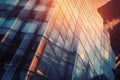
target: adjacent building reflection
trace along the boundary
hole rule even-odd
[[[114,52],[115,52],[115,53],[116,58],[115,56],[116,63],[116,70],[114,72],[116,77],[115,80],[119,80],[120,79],[119,75],[120,77],[120,37],[119,39],[120,31],[120,13],[119,8],[120,10],[120,4],[119,6],[120,1],[118,0],[114,0],[110,1],[106,4],[99,8],[98,7],[98,11],[103,19],[104,23],[103,22],[104,26],[104,29],[106,33],[109,33],[111,46]]]

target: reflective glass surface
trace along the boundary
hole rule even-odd
[[[114,80],[114,74],[112,71],[115,67],[114,53],[111,48],[109,38],[103,31],[103,23],[102,19],[98,13],[97,8],[107,2],[107,0],[103,0],[99,3],[95,0],[13,0],[0,0],[0,4],[2,4],[0,8],[0,71],[0,79],[5,80],[48,80],[104,80]],[[3,13],[8,13],[9,11],[9,15]]]

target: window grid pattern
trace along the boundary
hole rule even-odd
[[[1,4],[0,7],[0,71],[1,69],[0,75],[0,79],[5,80],[21,80],[25,79],[27,72],[28,70],[29,72],[29,67],[37,49],[40,42],[42,36],[50,18],[55,5],[55,0],[53,3],[49,3],[52,1],[48,0],[14,0],[5,0],[7,1],[1,0],[0,3]]]
[[[47,80],[45,79],[52,80],[91,80],[98,76],[100,80],[106,80],[107,77],[109,80],[113,80],[114,76],[112,70],[115,64],[114,59],[114,54],[110,46],[109,37],[104,34],[103,31],[102,19],[101,19],[96,10],[98,9],[96,2],[93,0],[92,1],[88,0],[17,0],[13,3],[8,0],[5,2],[1,0],[0,3],[2,7],[0,7],[0,49],[0,68],[1,72],[0,75],[0,79],[5,80],[9,77],[9,80]],[[6,14],[7,11],[11,14]]]
[[[114,59],[114,54],[112,50],[111,49],[109,42],[109,37],[104,34],[103,32],[102,21],[98,14],[95,10],[97,10],[96,5],[91,5],[93,4],[89,1],[85,0],[86,1],[78,0],[70,0],[72,1],[65,0],[61,0],[57,1],[55,9],[46,29],[44,33],[44,37],[43,40],[45,43],[43,50],[40,52],[36,52],[40,59],[36,58],[38,61],[33,62],[38,64],[37,66],[32,69],[37,72],[39,69],[42,74],[39,75],[46,77],[42,80],[46,79],[55,80],[72,80],[70,79],[77,80],[81,80],[79,79],[86,80],[93,79],[94,77],[99,76],[99,79],[103,80],[107,78],[106,77],[110,80],[114,79],[114,75],[112,71],[112,67],[113,69],[115,64]],[[35,79],[36,76],[32,75],[32,79],[33,77]],[[40,45],[41,47],[42,45],[42,41]],[[46,65],[42,65],[43,62]],[[53,74],[50,73],[52,70]],[[47,60],[42,60],[45,58]],[[76,3],[81,3],[81,6],[80,4]]]

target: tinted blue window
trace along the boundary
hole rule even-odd
[[[0,28],[0,34],[4,34],[9,30],[7,29]]]
[[[34,32],[37,27],[37,23],[28,22],[24,27],[22,30],[22,32],[27,33],[34,33]]]
[[[1,28],[1,24],[5,21],[5,18],[0,18],[0,26]]]
[[[10,28],[16,31],[18,31],[22,23],[22,21],[21,20],[17,20],[12,24],[14,25]]]
[[[14,19],[9,19],[11,20],[7,20],[4,24],[3,27],[8,28],[10,28],[12,25],[14,21]]]
[[[0,0],[0,3],[4,4],[8,4],[13,6],[18,5],[16,4],[20,1],[18,0]]]
[[[46,29],[47,23],[43,23],[43,24],[39,26],[39,30],[37,34],[40,35],[42,35],[43,34],[45,29]]]

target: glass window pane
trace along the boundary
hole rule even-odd
[[[18,0],[0,0],[0,3],[4,4],[8,4],[13,6],[18,5],[16,4],[20,1]]]
[[[34,33],[34,32],[37,27],[37,23],[28,22],[24,27],[22,30],[22,32],[27,33]]]
[[[5,21],[5,18],[0,18],[0,26],[1,28],[1,24]]]
[[[46,29],[47,23],[45,22],[43,23],[41,23],[43,24],[38,27],[40,27],[38,33],[36,34],[41,35],[42,35],[45,29]]]
[[[49,40],[55,43],[56,43],[57,40],[59,35],[58,31],[55,29],[53,29],[50,37]]]
[[[35,7],[34,10],[37,11],[42,11],[42,12],[46,10],[47,7],[44,5],[39,5]]]
[[[10,28],[12,25],[14,21],[14,19],[9,19],[11,20],[7,20],[4,24],[3,27],[8,28]]]
[[[13,23],[15,24],[10,28],[16,31],[18,31],[22,23],[22,21],[21,20],[17,20]]]

